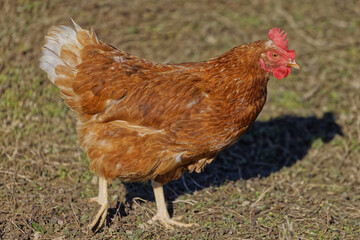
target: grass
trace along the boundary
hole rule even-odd
[[[325,7],[322,0],[309,3],[291,1],[276,1],[266,4],[261,1],[146,1],[142,0],[118,2],[110,1],[51,1],[5,0],[0,3],[0,202],[0,239],[278,239],[360,239],[360,169],[360,108],[359,55],[360,23],[357,19],[360,9],[356,1],[328,1]],[[200,174],[186,174],[179,180],[170,183],[164,188],[171,215],[184,217],[183,222],[195,222],[199,224],[197,228],[168,230],[159,225],[146,225],[156,209],[151,187],[148,183],[122,184],[118,179],[109,186],[110,208],[106,226],[100,233],[92,234],[87,227],[98,207],[87,202],[89,198],[97,195],[96,179],[89,169],[89,161],[81,150],[76,136],[74,115],[61,100],[58,90],[47,79],[45,74],[39,69],[38,62],[44,35],[51,25],[70,24],[70,16],[84,27],[93,27],[100,39],[131,53],[161,63],[170,62],[201,61],[220,54],[239,44],[266,38],[267,30],[277,25],[287,30],[290,48],[295,49],[302,69],[291,73],[287,80],[270,79],[268,101],[254,126],[236,144],[225,150]]]

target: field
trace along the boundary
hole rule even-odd
[[[280,239],[360,239],[360,5],[357,0],[251,1],[176,1],[164,0],[106,1],[86,0],[73,1],[47,0],[1,0],[0,6],[0,239]],[[90,162],[80,148],[75,129],[75,115],[62,102],[58,89],[47,80],[46,74],[39,69],[39,59],[44,36],[50,26],[60,24],[71,25],[70,17],[85,28],[93,28],[101,40],[131,53],[160,63],[194,61],[201,61],[219,55],[237,45],[267,38],[267,31],[274,26],[287,30],[290,49],[295,49],[301,70],[295,70],[284,80],[271,79],[268,88],[268,100],[262,112],[250,131],[231,147],[225,150],[201,174],[186,174],[181,178],[166,185],[165,192],[171,214],[184,217],[182,222],[197,223],[199,227],[168,230],[158,224],[152,225],[146,224],[156,210],[152,189],[149,183],[126,183],[116,180],[109,186],[110,206],[106,227],[94,235],[87,227],[99,207],[87,200],[97,195],[97,178],[89,169]]]

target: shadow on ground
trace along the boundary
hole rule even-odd
[[[233,145],[219,154],[213,163],[207,166],[203,172],[199,174],[193,173],[185,173],[179,180],[171,182],[165,185],[165,196],[169,203],[169,213],[172,214],[172,201],[180,195],[209,187],[211,185],[218,186],[228,181],[235,181],[241,179],[247,179],[257,177],[266,177],[286,166],[290,166],[302,159],[308,152],[310,148],[319,146],[332,140],[336,134],[343,135],[341,128],[335,121],[333,113],[325,113],[321,118],[311,117],[284,116],[265,122],[257,121],[248,132],[244,135]],[[151,185],[139,183],[124,183],[127,191],[126,200],[131,206],[134,198],[139,197],[146,200],[154,201]],[[122,216],[126,216],[123,203],[118,202],[117,207],[109,210],[110,220],[117,211]]]

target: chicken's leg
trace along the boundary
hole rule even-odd
[[[95,228],[93,231],[95,232],[99,230],[104,223],[105,220],[107,215],[108,207],[108,197],[107,186],[107,182],[105,178],[100,176],[99,179],[99,195],[96,197],[90,199],[89,201],[92,202],[96,202],[101,205],[101,206],[96,216],[93,221],[88,225],[91,229]]]
[[[155,197],[155,199],[157,207],[157,213],[150,221],[149,219],[149,223],[152,223],[157,220],[161,223],[167,228],[172,228],[171,224],[172,225],[175,225],[183,227],[190,227],[194,225],[195,224],[187,224],[175,221],[175,220],[170,219],[167,209],[163,190],[163,185],[157,182],[153,181],[152,180],[152,185]]]

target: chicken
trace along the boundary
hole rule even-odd
[[[276,78],[281,79],[289,75],[292,67],[300,69],[295,60],[295,52],[287,47],[286,33],[274,28],[268,32],[269,40],[257,41],[236,47],[222,55],[205,62],[173,64],[159,64],[137,57],[99,41],[94,32],[83,29],[74,22],[74,28],[66,26],[55,26],[50,28],[45,38],[40,65],[41,69],[45,71],[50,81],[59,88],[62,97],[67,105],[78,114],[77,129],[82,147],[91,161],[91,168],[99,177],[99,195],[91,200],[102,205],[90,226],[95,231],[101,227],[106,219],[108,206],[107,182],[117,177],[126,182],[143,181],[151,180],[158,211],[151,221],[157,220],[167,227],[174,225],[187,227],[193,225],[178,222],[170,218],[166,207],[163,189],[163,185],[172,180],[178,179],[186,170],[199,172],[216,157],[219,152],[236,141],[253,123],[265,104],[267,91],[267,83],[271,74]]]

